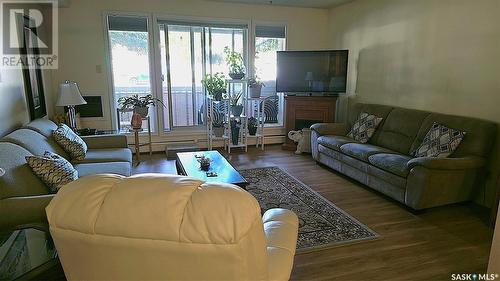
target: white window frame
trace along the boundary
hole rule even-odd
[[[288,44],[289,46],[288,31],[288,24],[284,22],[274,21],[262,21],[256,20],[258,21],[252,21],[251,36],[252,45],[251,46],[251,52],[248,53],[252,55],[251,61],[252,67],[252,75],[255,68],[255,52],[256,26],[268,26],[285,27],[285,51],[289,49]],[[264,128],[284,130],[285,126],[286,112],[286,108],[285,101],[283,101],[283,117],[282,115],[283,120],[282,124],[275,125],[269,124]]]
[[[108,82],[109,100],[112,112],[111,113],[112,128],[116,130],[118,129],[117,118],[116,114],[118,107],[115,101],[115,95],[113,71],[111,48],[109,33],[109,27],[108,16],[137,17],[147,18],[148,39],[149,65],[149,75],[151,78],[155,71],[154,64],[154,59],[152,55],[154,48],[153,44],[155,44],[154,35],[152,32],[152,24],[153,18],[150,13],[114,11],[103,11],[103,24],[105,48],[104,52],[105,54],[106,71],[108,78]],[[156,78],[154,79],[150,79],[150,87],[152,96],[157,98],[157,94],[155,90],[157,82]],[[157,111],[156,113],[156,122],[158,128],[154,128],[154,135],[158,135],[159,131],[158,129],[161,121]]]

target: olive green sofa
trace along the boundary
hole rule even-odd
[[[54,152],[70,160],[68,155],[55,141],[51,134],[58,126],[50,120],[38,119],[17,130],[16,130],[0,139],[0,167],[4,169],[6,173],[0,179],[0,226],[0,230],[26,227],[31,226],[37,227],[46,225],[45,208],[55,194],[50,194],[50,189],[38,178],[32,172],[24,158],[29,155],[42,155],[46,151]],[[100,136],[82,137],[89,148],[85,159],[81,161],[71,161],[81,177],[88,175],[104,173],[112,173],[127,176],[131,175],[132,154],[127,144],[126,135],[104,135]]]
[[[486,165],[496,137],[497,125],[491,122],[465,117],[381,105],[357,103],[349,108],[347,121],[343,123],[322,123],[311,126],[311,135],[312,155],[315,160],[380,192],[416,210],[422,209],[470,200],[479,188],[479,182],[484,175]],[[466,136],[453,154],[447,158],[412,158],[412,154],[419,146],[434,122],[439,123],[451,128],[466,131]],[[360,144],[346,136],[361,112],[366,112],[384,118],[368,143]]]

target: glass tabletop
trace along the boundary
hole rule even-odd
[[[28,229],[17,230],[9,232],[0,232],[0,280],[14,280],[42,265],[57,258],[55,247],[49,233],[33,228],[26,228]]]

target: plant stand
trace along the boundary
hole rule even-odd
[[[224,99],[220,101],[217,101],[211,98],[207,98],[207,131],[208,151],[213,149],[214,142],[218,141],[222,141],[225,150],[230,141],[230,137],[229,132],[230,129],[227,120],[230,111],[229,104],[229,99]],[[219,137],[215,135],[213,125],[218,123],[223,122],[223,134]]]
[[[227,80],[228,88],[227,92],[228,94],[229,100],[240,91],[242,92],[241,99],[241,104],[243,107],[243,113],[239,116],[235,116],[231,115],[232,109],[231,103],[230,102],[228,108],[227,123],[229,127],[228,133],[229,139],[227,147],[228,153],[231,153],[231,149],[238,148],[243,148],[247,153],[248,149],[247,145],[248,135],[247,129],[248,119],[247,112],[248,108],[247,103],[247,79],[241,80]],[[239,122],[240,127],[239,131],[238,136],[233,136],[233,131],[235,131],[231,129],[231,120]],[[236,144],[232,142],[233,138],[237,138],[237,142]]]
[[[151,129],[150,118],[149,116],[145,118],[142,118],[143,121],[147,121],[148,133],[148,139],[145,143],[140,143],[140,141],[139,134],[144,131],[141,127],[141,129],[135,129],[131,128],[129,131],[133,133],[134,133],[134,143],[136,158],[137,165],[139,165],[141,161],[140,158],[140,147],[144,146],[148,146],[149,150],[149,154],[151,158],[152,154],[152,136]]]
[[[260,146],[263,151],[264,149],[264,137],[265,139],[264,130],[265,116],[265,112],[264,110],[267,98],[265,97],[260,97],[258,98],[249,98],[247,99],[249,103],[251,108],[257,108],[256,112],[256,116],[254,116],[257,120],[258,124],[256,133],[257,134],[253,135],[248,134],[248,138],[255,138],[256,144],[256,149]]]

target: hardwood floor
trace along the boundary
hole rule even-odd
[[[258,167],[275,166],[281,167],[381,235],[380,239],[303,254],[296,256],[291,280],[451,280],[451,273],[485,273],[493,231],[487,225],[488,211],[473,204],[454,205],[432,209],[420,214],[414,214],[400,204],[329,169],[314,162],[310,155],[295,155],[289,151],[282,151],[279,145],[267,146],[265,152],[250,147],[248,153],[240,153],[236,151],[227,157],[236,169],[245,169]],[[164,154],[155,154],[151,159],[145,155],[141,164],[134,168],[134,173],[151,172],[175,173],[175,161],[166,159]]]

